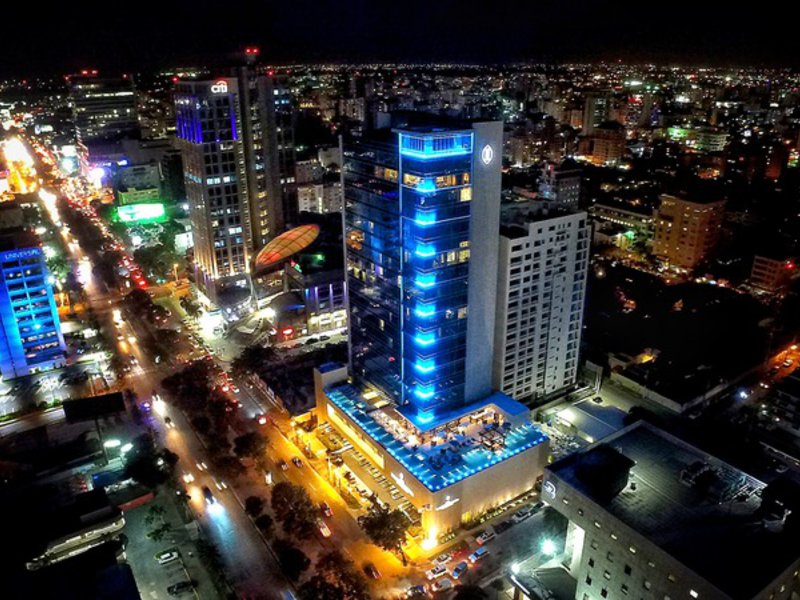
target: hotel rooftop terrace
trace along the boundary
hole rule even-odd
[[[423,430],[375,392],[364,393],[349,383],[324,390],[332,404],[344,412],[377,444],[383,448],[431,491],[435,492],[540,444],[549,439],[527,419],[527,409],[504,394],[495,394],[478,403],[465,407],[467,410],[448,413],[448,420],[437,419],[435,425]]]

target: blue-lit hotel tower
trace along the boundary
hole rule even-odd
[[[487,396],[490,392],[496,271],[499,221],[501,123],[477,123],[466,129],[433,127],[398,128],[367,139],[356,140],[345,148],[345,222],[348,268],[348,288],[351,324],[351,369],[355,379],[376,386],[393,399],[407,416],[422,426],[442,414]]]
[[[502,128],[501,122],[447,123],[414,113],[393,114],[393,127],[371,132],[343,143],[344,221],[350,349],[350,368],[325,365],[315,372],[318,419],[332,426],[352,444],[353,451],[343,455],[351,476],[360,469],[347,461],[367,457],[383,477],[372,481],[360,479],[356,488],[374,493],[389,505],[399,505],[423,534],[429,548],[435,547],[437,536],[531,489],[543,471],[548,440],[531,422],[527,408],[491,388],[499,243]]]
[[[64,365],[66,350],[48,271],[42,251],[35,236],[27,232],[16,232],[12,234],[0,234],[0,372],[5,380]]]

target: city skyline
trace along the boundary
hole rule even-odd
[[[206,0],[194,3],[138,4],[136,10],[114,10],[106,6],[77,12],[61,6],[38,19],[33,27],[43,42],[31,44],[26,27],[9,27],[0,43],[0,52],[8,58],[0,67],[0,73],[7,76],[57,75],[94,67],[107,72],[136,71],[140,69],[224,62],[243,44],[261,45],[264,58],[276,64],[335,62],[455,62],[489,64],[522,61],[550,63],[572,62],[615,62],[744,67],[749,66],[800,67],[800,58],[792,49],[792,30],[788,20],[765,21],[757,16],[744,22],[739,14],[718,2],[695,5],[686,2],[672,3],[668,9],[626,2],[609,12],[587,0],[571,3],[566,11],[556,2],[456,3],[450,2],[428,3],[378,4],[353,0],[324,5],[306,0],[281,5],[273,3],[254,8],[243,2],[226,3],[224,11],[234,17],[221,28],[219,5]]]

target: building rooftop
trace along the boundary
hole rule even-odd
[[[581,452],[565,458],[546,468],[559,478],[600,506],[612,516],[631,528],[732,598],[750,598],[763,589],[798,558],[800,551],[787,534],[764,526],[759,508],[765,484],[734,467],[712,457],[651,425],[640,421]],[[587,475],[586,464],[604,460],[611,453],[630,460],[632,464],[627,485],[607,501],[595,482]],[[625,465],[613,465],[617,470]]]
[[[441,416],[424,430],[374,391],[363,393],[349,383],[324,390],[333,404],[345,413],[376,443],[382,447],[431,491],[438,491],[549,439],[527,419],[527,409],[507,396],[497,393],[480,402]]]

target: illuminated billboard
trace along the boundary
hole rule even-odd
[[[127,224],[136,224],[160,222],[166,220],[166,212],[163,203],[134,203],[117,207],[117,215],[120,222]]]

